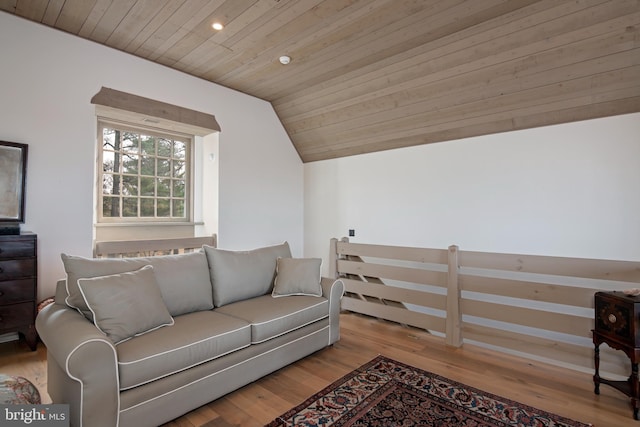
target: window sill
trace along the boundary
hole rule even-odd
[[[102,223],[94,223],[94,228],[125,227],[168,227],[166,226],[174,227],[178,227],[182,226],[187,227],[192,227],[202,225],[204,225],[204,222],[198,222],[129,222],[131,223],[124,222]]]

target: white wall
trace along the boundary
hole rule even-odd
[[[303,212],[303,166],[269,103],[55,30],[0,12],[0,50],[2,57],[0,76],[0,140],[28,143],[29,151],[26,220],[23,228],[39,235],[39,298],[53,294],[56,279],[63,276],[60,252],[90,257],[92,250],[93,187],[96,145],[96,120],[94,106],[90,104],[90,98],[104,86],[215,115],[222,129],[219,139],[219,247],[243,249],[289,241],[295,254],[302,254]]]
[[[330,238],[347,236],[348,229],[355,228],[356,235],[350,242],[441,248],[456,244],[463,250],[640,261],[640,113],[614,117],[479,137],[305,164],[305,255],[322,257],[327,261]]]

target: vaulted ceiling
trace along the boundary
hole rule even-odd
[[[308,162],[466,137],[640,111],[640,0],[225,0],[0,0],[0,10],[103,44],[271,102],[303,161]],[[282,65],[277,59],[284,54],[291,57],[290,65]],[[221,32],[211,29],[213,21],[225,25]]]

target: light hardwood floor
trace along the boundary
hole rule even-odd
[[[629,398],[603,384],[599,397],[594,394],[591,374],[577,372],[499,353],[467,344],[458,349],[445,346],[442,339],[421,330],[351,313],[343,313],[341,317],[341,340],[332,347],[325,349],[169,423],[164,427],[195,427],[262,426],[347,373],[380,354],[492,393],[599,427],[611,427],[640,426],[640,421],[633,421]],[[46,389],[46,349],[40,343],[36,352],[30,352],[26,344],[13,342],[0,344],[0,372],[24,376],[36,384],[43,394],[44,402],[50,402]]]

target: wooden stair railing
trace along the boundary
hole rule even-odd
[[[591,332],[594,326],[594,293],[601,290],[621,290],[640,287],[640,262],[572,258],[463,251],[454,245],[446,249],[420,248],[351,243],[345,238],[330,240],[329,275],[343,280],[346,290],[341,309],[360,313],[423,329],[442,337],[448,345],[458,347],[469,342],[578,370],[589,371],[593,369],[593,347]],[[625,376],[628,362],[620,352],[606,348],[601,351],[601,367],[609,373]]]
[[[116,241],[96,241],[94,245],[94,257],[99,258],[117,258],[143,256],[152,256],[184,253],[199,249],[204,245],[217,247],[217,235],[215,235],[200,237],[176,238]]]

